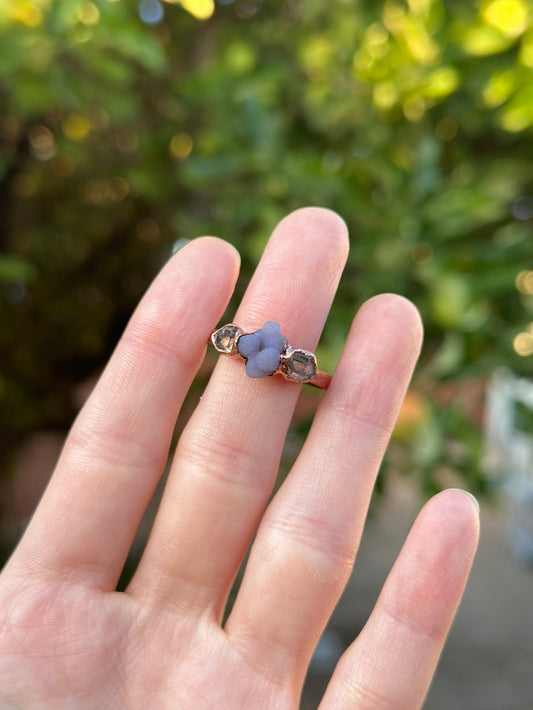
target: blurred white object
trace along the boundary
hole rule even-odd
[[[489,477],[501,485],[509,501],[510,513],[509,536],[512,552],[522,561],[533,564],[533,380],[519,377],[504,369],[495,372],[488,384],[485,411],[485,455],[484,468]]]

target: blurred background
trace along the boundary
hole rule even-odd
[[[356,307],[375,292],[394,291],[413,299],[422,313],[427,333],[422,357],[379,478],[378,491],[356,575],[319,650],[306,695],[306,707],[316,707],[323,677],[363,621],[402,536],[423,500],[444,486],[462,486],[481,496],[486,533],[470,587],[427,706],[434,710],[531,710],[533,706],[533,574],[533,393],[529,378],[533,372],[533,0],[385,0],[183,0],[172,3],[153,0],[0,0],[0,548],[4,560],[20,535],[46,483],[68,427],[94,383],[140,296],[174,248],[200,234],[215,234],[232,242],[243,255],[243,270],[229,318],[273,227],[288,211],[309,204],[326,206],[342,214],[351,232],[351,257],[318,352],[321,367],[333,369]],[[304,437],[318,394],[304,393],[288,441],[281,478]],[[209,353],[183,414],[183,421],[200,394],[214,361]],[[139,532],[139,550],[149,526],[150,514]]]

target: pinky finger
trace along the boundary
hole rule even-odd
[[[427,504],[418,517],[380,595],[375,608],[359,637],[345,653],[338,663],[319,710],[416,710],[422,706],[447,635],[462,595],[476,550],[479,533],[479,518],[477,505],[461,491],[449,490],[438,495]]]

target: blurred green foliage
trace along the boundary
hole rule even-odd
[[[419,471],[424,491],[436,489],[448,475],[459,476],[474,490],[481,488],[479,410],[472,406],[477,385],[499,364],[525,374],[532,371],[533,335],[533,6],[529,0],[485,0],[466,4],[457,0],[328,0],[223,0],[186,0],[173,4],[150,0],[0,0],[0,257],[1,441],[4,468],[13,449],[34,430],[67,427],[76,409],[78,386],[102,366],[140,295],[177,240],[211,232],[232,241],[243,254],[242,290],[275,223],[290,210],[308,204],[328,206],[346,218],[352,237],[352,255],[318,354],[325,369],[333,367],[356,306],[380,291],[397,291],[416,301],[426,323],[426,342],[413,390],[403,410],[392,449],[394,463]]]

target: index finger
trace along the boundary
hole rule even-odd
[[[81,575],[102,588],[114,588],[131,544],[136,529],[165,465],[177,415],[192,380],[201,362],[209,335],[228,303],[238,274],[239,254],[228,244],[215,238],[202,238],[193,241],[181,249],[162,270],[137,308],[97,386],[74,424],[48,488],[9,567],[31,565],[54,576]]]

